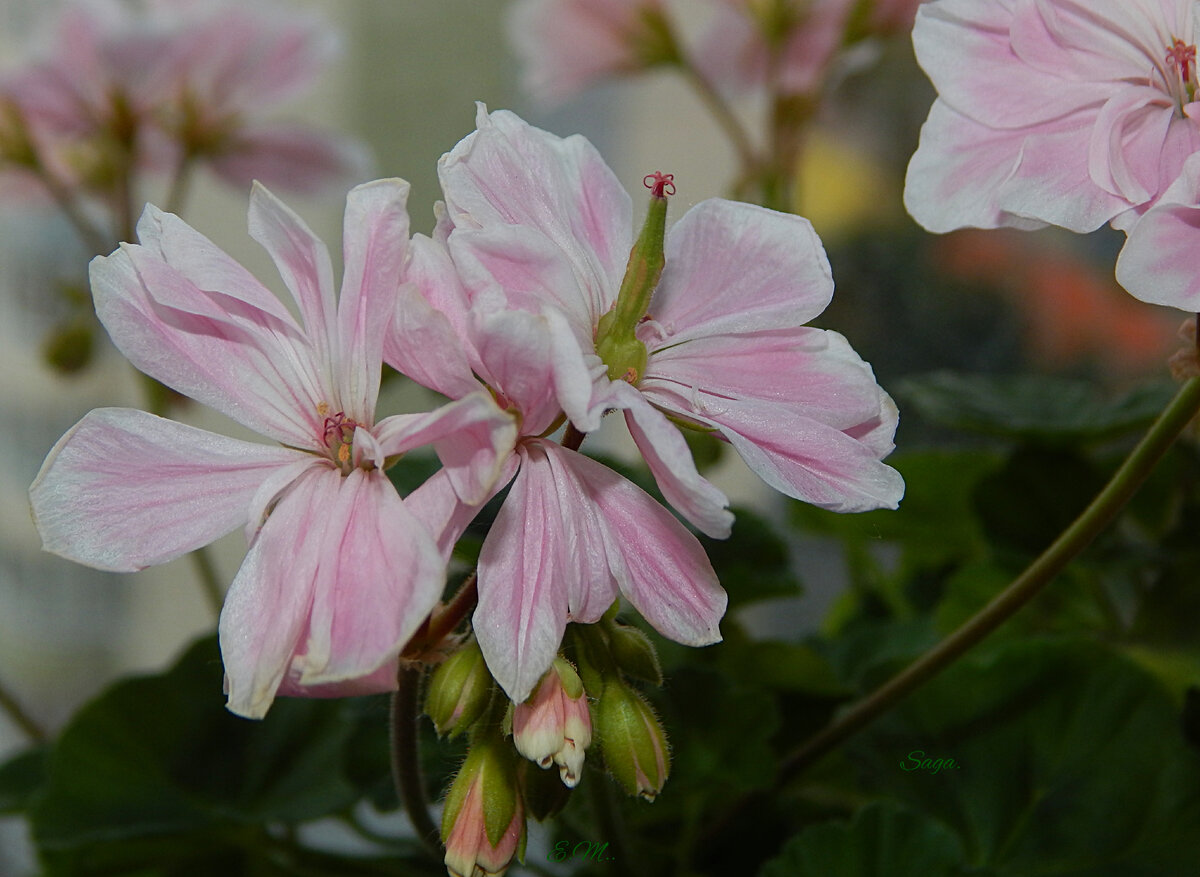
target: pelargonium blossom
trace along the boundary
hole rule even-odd
[[[385,474],[384,467],[415,446],[433,443],[442,459],[447,483],[463,501],[477,502],[487,495],[515,437],[511,420],[480,392],[429,413],[375,418],[383,339],[397,301],[408,248],[407,182],[384,180],[354,188],[346,201],[343,290],[335,295],[329,252],[301,220],[262,187],[255,187],[250,206],[250,233],[269,252],[299,310],[299,320],[246,270],[178,218],[148,206],[138,226],[139,242],[92,261],[91,278],[97,313],[121,353],[146,374],[280,444],[273,446],[242,441],[131,409],[107,408],[88,413],[51,451],[30,491],[35,519],[47,550],[100,569],[131,571],[172,560],[246,523],[249,551],[227,594],[219,627],[231,711],[254,718],[264,714],[276,694],[354,693],[395,687],[394,658],[438,600],[444,583],[444,561],[433,536],[407,507]]]
[[[1083,233],[1108,222],[1126,229],[1177,179],[1186,159],[1200,149],[1200,115],[1197,111],[1196,16],[1193,0],[935,0],[920,6],[912,36],[918,59],[939,92],[908,170],[904,202],[916,220],[933,232],[963,227],[1038,227],[1049,223]]]
[[[59,18],[54,40],[30,63],[9,73],[0,85],[0,95],[20,112],[20,123],[39,150],[39,161],[53,170],[64,184],[104,187],[131,169],[121,164],[131,161],[138,170],[172,171],[185,161],[202,160],[221,178],[241,186],[257,179],[268,185],[304,192],[359,174],[366,163],[362,148],[349,139],[301,125],[260,120],[260,115],[306,88],[331,57],[335,46],[328,26],[317,18],[271,2],[249,8],[224,0],[158,0],[141,9],[109,0],[81,0],[68,5]]]
[[[1179,177],[1129,231],[1128,239],[1119,256],[1116,267],[1116,279],[1130,293],[1143,301],[1175,307],[1193,313],[1200,311],[1200,153],[1188,159]]]
[[[613,377],[596,353],[597,327],[616,301],[632,240],[632,200],[589,142],[580,137],[559,139],[503,111],[489,115],[481,107],[477,130],[441,160],[441,177],[447,205],[440,231],[453,271],[430,271],[421,286],[444,319],[443,333],[470,336],[489,324],[529,327],[524,341],[513,331],[493,333],[473,348],[509,370],[507,385],[523,387],[538,416],[523,406],[520,472],[481,555],[476,632],[493,673],[514,700],[523,700],[552,659],[566,620],[596,621],[618,590],[607,580],[627,576],[620,588],[657,629],[684,643],[713,642],[725,599],[697,542],[654,502],[647,505],[606,468],[544,438],[567,416],[578,430],[593,431],[607,410],[623,410],[627,425],[668,502],[709,536],[727,537],[732,521],[724,494],[699,474],[673,417],[729,440],[762,478],[788,495],[844,512],[897,505],[904,487],[898,474],[880,461],[891,451],[897,411],[867,366],[838,334],[802,325],[824,309],[832,293],[831,274],[818,240],[805,219],[717,199],[694,207],[667,235],[665,271],[636,333],[647,354],[643,373]],[[559,565],[558,554],[598,567],[564,581],[544,572],[547,557]],[[669,551],[632,552],[629,547],[654,538],[674,547]],[[544,527],[528,535],[519,520],[550,516]],[[517,613],[522,640],[513,640],[513,625],[494,621]],[[621,569],[597,561],[625,553]],[[487,372],[473,371],[496,390]],[[444,382],[448,396],[463,391]],[[511,399],[502,382],[498,398]],[[673,574],[666,564],[686,564]]]
[[[672,60],[677,50],[666,22],[663,0],[518,0],[510,11],[508,25],[510,39],[523,65],[522,78],[526,91],[545,104],[559,103],[610,76],[631,73]]]

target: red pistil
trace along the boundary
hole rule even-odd
[[[653,197],[659,198],[663,198],[668,195],[674,196],[676,189],[673,179],[673,174],[666,174],[657,171],[644,177],[643,183],[646,188],[650,189]],[[1194,46],[1193,48],[1193,58],[1194,56]]]
[[[1195,64],[1197,50],[1195,44],[1185,44],[1180,38],[1175,38],[1164,59],[1167,62],[1177,65],[1182,83],[1186,85],[1190,82],[1191,72]]]

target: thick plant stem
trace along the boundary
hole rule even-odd
[[[1062,534],[999,595],[926,654],[841,715],[835,721],[801,745],[783,763],[775,783],[776,789],[835,749],[936,674],[942,671],[1026,605],[1116,517],[1186,426],[1200,411],[1200,377],[1189,379],[1096,498]]]
[[[420,841],[439,859],[443,854],[440,832],[429,814],[418,757],[418,743],[419,693],[423,672],[418,665],[401,666],[398,675],[398,690],[392,695],[390,736],[391,740],[391,762],[394,786]]]
[[[0,711],[7,715],[12,722],[16,726],[33,741],[39,743],[45,742],[48,738],[48,734],[24,709],[19,702],[4,686],[0,684]]]

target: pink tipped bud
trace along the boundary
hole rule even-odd
[[[664,730],[649,704],[635,691],[619,681],[607,683],[599,702],[597,728],[607,769],[628,793],[652,801],[661,790],[669,774],[669,751]]]
[[[442,837],[445,848],[445,863],[450,877],[481,877],[504,874],[514,856],[523,858],[526,833],[524,807],[518,788],[515,765],[510,749],[501,742],[484,741],[473,745],[447,797],[442,819]]]
[[[584,686],[574,668],[562,658],[557,658],[529,700],[516,706],[513,713],[513,735],[516,748],[524,756],[544,768],[557,763],[563,784],[570,788],[575,787],[581,775],[586,749],[592,740],[592,724]]]

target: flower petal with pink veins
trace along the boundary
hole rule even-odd
[[[493,491],[503,462],[512,453],[517,437],[517,423],[512,414],[499,408],[487,391],[478,390],[470,395],[425,414],[395,415],[378,422],[374,431],[385,456],[400,454],[417,447],[432,443],[458,496],[467,504],[481,504]]]
[[[700,543],[673,515],[637,486],[605,466],[580,454],[566,457],[580,482],[585,486],[589,502],[596,504],[600,512],[609,564],[623,594],[652,626],[666,637],[686,645],[701,646],[721,641],[718,625],[727,607],[727,597]]]
[[[322,370],[325,386],[333,386],[333,367],[340,357],[336,300],[330,256],[324,244],[298,215],[261,185],[255,184],[251,194],[248,220],[250,236],[266,249],[299,308],[306,331],[315,351],[318,368]],[[369,420],[362,413],[346,408],[341,400],[325,400],[336,410],[340,410],[356,420]]]
[[[1119,283],[1134,296],[1146,302],[1174,307],[1193,313],[1200,311],[1200,154],[1188,160],[1180,177],[1167,191],[1131,228],[1116,265],[1116,276]]]
[[[283,322],[237,298],[209,296],[145,248],[126,244],[109,257],[96,257],[89,267],[96,312],[118,349],[140,370],[166,385],[221,412],[257,432],[293,446],[315,449],[320,421],[314,408],[323,395],[308,341]]]
[[[326,529],[331,523],[330,508],[336,501],[341,475],[332,469],[315,469],[295,481],[275,506],[252,545],[226,595],[219,623],[220,645],[226,673],[227,705],[232,712],[250,718],[260,718],[266,713],[306,634],[322,563],[334,564],[337,559],[325,557],[327,549]]]
[[[649,314],[676,343],[696,337],[799,326],[820,314],[830,303],[834,287],[831,271],[821,243],[807,220],[748,204],[713,198],[690,209],[669,231],[665,245],[666,267],[649,306]]]
[[[651,348],[646,376],[638,387],[653,403],[659,391],[672,396],[667,406],[683,414],[674,398],[689,400],[697,387],[707,394],[734,399],[754,399],[790,407],[835,428],[849,429],[878,416],[881,391],[870,368],[839,333],[805,326],[799,328],[757,332],[747,335],[715,336],[673,345],[670,338],[663,339],[663,349]]]
[[[431,535],[406,506],[382,471],[354,470],[345,478],[332,469],[319,473],[322,483],[315,498],[325,519],[320,556],[312,584],[312,606],[306,640],[298,644],[292,670],[300,670],[299,684],[323,684],[369,675],[397,655],[437,602],[445,582],[445,565]],[[292,534],[297,541],[306,538],[303,530]]]
[[[110,408],[92,410],[54,446],[30,489],[33,512],[46,551],[101,569],[129,572],[169,561],[225,535],[246,521],[259,486],[274,473],[315,458],[294,450],[239,441],[132,409]]]
[[[541,442],[530,442],[518,450],[522,464],[481,550],[478,566],[479,601],[471,622],[492,676],[514,702],[523,702],[557,655],[570,611],[569,594],[582,592],[585,587],[605,588],[615,596],[616,588],[607,567],[603,541],[597,530],[595,506],[579,495],[577,485],[557,481],[547,451]]]
[[[451,399],[460,398],[478,390],[481,385],[473,374],[463,342],[444,313],[432,307],[415,285],[408,283],[401,288],[389,332],[384,338],[383,360],[414,381]]]
[[[613,382],[610,404],[626,412],[626,422],[633,439],[651,471],[665,499],[688,520],[704,533],[714,538],[726,538],[732,529],[733,515],[728,509],[729,502],[725,495],[698,472],[688,446],[679,428],[674,425],[639,392],[624,382]]]
[[[440,160],[439,170],[449,217],[456,227],[491,230],[510,225],[535,230],[549,239],[574,276],[576,292],[558,291],[556,298],[576,297],[567,311],[573,324],[593,325],[611,307],[625,269],[633,235],[631,198],[590,142],[579,135],[563,139],[533,127],[507,110],[490,113],[480,104],[477,117],[477,129]]]
[[[409,221],[406,205],[410,185],[402,179],[379,180],[356,187],[347,196],[343,230],[344,272],[338,307],[338,317],[340,358],[335,370],[341,379],[340,395],[343,409],[360,413],[367,424],[374,421],[384,341],[396,304],[408,253]]]

